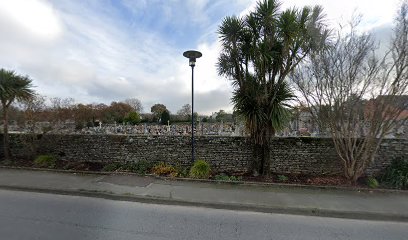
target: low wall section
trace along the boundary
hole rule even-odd
[[[22,158],[29,156],[33,157],[39,154],[55,154],[60,160],[69,161],[78,161],[99,162],[103,163],[137,161],[144,160],[157,163],[162,161],[176,165],[187,166],[191,165],[191,138],[184,136],[151,136],[129,135],[39,135],[35,136],[24,134],[10,134],[11,147],[13,156]],[[288,173],[318,175],[342,174],[342,166],[337,156],[331,138],[275,138],[271,145],[271,170],[276,173]],[[253,157],[252,146],[248,138],[242,137],[198,136],[196,140],[196,159],[202,159],[210,163],[215,171],[239,172],[248,171]],[[402,139],[386,139],[382,144],[375,163],[371,165],[367,171],[368,174],[374,174],[382,170],[389,165],[395,157],[408,157],[408,140]]]

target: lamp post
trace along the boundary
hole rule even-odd
[[[203,54],[199,52],[194,50],[190,50],[183,53],[183,56],[189,59],[189,66],[191,66],[192,72],[192,112],[191,117],[192,115],[191,122],[191,137],[192,155],[192,162],[193,164],[195,159],[194,154],[194,70],[196,59],[201,57],[202,55]]]

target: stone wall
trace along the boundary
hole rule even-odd
[[[24,158],[28,155],[34,156],[40,154],[52,154],[64,161],[76,161],[99,162],[103,163],[136,161],[145,160],[151,162],[166,162],[177,165],[184,166],[191,166],[191,138],[184,136],[153,136],[129,135],[39,135],[33,139],[27,134],[10,134],[12,155],[16,157]],[[196,159],[202,159],[210,163],[215,170],[219,171],[246,171],[252,156],[252,150],[248,138],[240,137],[200,136],[195,138],[196,154]],[[29,145],[34,145],[37,150],[35,154],[29,154]]]
[[[331,175],[340,173],[342,170],[342,166],[335,151],[332,140],[329,138],[319,138],[297,137],[291,138],[278,138],[272,142],[271,151],[271,168],[273,172],[282,173],[297,173],[302,174],[325,175]]]
[[[331,138],[319,138],[297,137],[291,138],[277,138],[272,142],[271,151],[271,171],[278,173],[297,173],[317,175],[328,175],[343,174],[343,166],[341,161],[337,155]],[[366,171],[367,175],[375,175],[383,171],[386,167],[390,165],[393,160],[397,158],[408,158],[408,139],[384,139],[376,156],[374,163],[369,166]]]
[[[397,158],[404,159],[408,159],[408,139],[385,139],[382,143],[375,159],[375,162],[370,166],[368,168],[365,172],[369,175],[375,174],[383,170],[390,165],[393,160]]]
[[[175,165],[190,166],[191,162],[191,138],[184,136],[151,136],[129,135],[38,135],[33,137],[25,134],[11,134],[12,156],[23,158],[29,156],[33,158],[39,154],[55,154],[60,160],[69,161],[82,161],[108,163],[146,160],[152,162],[167,162]],[[271,170],[276,173],[288,173],[318,175],[342,174],[342,166],[335,152],[331,138],[308,138],[277,138],[273,140],[271,147]],[[210,163],[215,171],[239,172],[248,171],[253,156],[251,143],[248,138],[242,137],[200,136],[196,138],[196,159],[202,159]],[[386,139],[383,143],[375,162],[366,172],[373,175],[385,168],[396,157],[408,157],[408,140],[398,139]]]

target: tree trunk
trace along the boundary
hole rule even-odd
[[[271,163],[270,154],[270,147],[272,138],[275,134],[275,130],[272,128],[268,128],[266,131],[265,142],[263,146],[263,154],[262,171],[262,175],[266,176],[270,176],[271,173],[270,168],[270,161]]]
[[[4,159],[5,161],[9,161],[11,160],[11,156],[9,144],[8,125],[8,107],[3,105],[3,122],[4,120],[3,129],[3,135],[4,153]]]
[[[355,156],[354,158],[347,161],[343,162],[344,166],[344,174],[347,179],[351,185],[356,185],[359,178],[364,175],[365,171],[369,165],[370,164],[374,162],[375,153],[377,152],[377,144],[375,149],[371,148],[373,147],[366,146],[367,151],[366,151],[361,155],[357,157]]]
[[[344,168],[345,172],[344,174],[350,185],[356,185],[357,183],[357,181],[362,174],[355,167],[351,166],[346,166],[345,164]]]
[[[269,142],[270,144],[269,140],[263,147],[263,160],[262,171],[262,175],[265,176],[269,177],[271,172],[270,169],[270,149]]]
[[[253,176],[257,176],[260,174],[262,174],[261,170],[263,162],[263,149],[261,145],[253,143],[253,154],[252,169],[251,169]]]
[[[357,185],[357,180],[360,178],[361,174],[357,173],[355,173],[351,180],[352,180],[352,184],[355,185]]]

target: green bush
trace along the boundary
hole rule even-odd
[[[237,181],[242,181],[242,177],[240,176],[236,177],[238,176],[230,176],[229,179],[230,177],[229,181],[234,181],[232,182]]]
[[[128,163],[123,166],[123,170],[125,170],[136,173],[141,174],[145,174],[149,173],[152,169],[153,165],[152,163],[144,160],[143,160],[136,162],[132,162]]]
[[[279,182],[284,182],[288,181],[288,177],[284,175],[278,175],[277,177]]]
[[[145,174],[150,172],[153,166],[153,164],[147,161],[143,160],[136,162],[129,162],[124,164],[118,163],[111,163],[104,166],[102,170],[105,171],[111,172],[112,171],[127,171],[140,174]]]
[[[141,120],[140,115],[139,113],[133,111],[133,112],[128,113],[128,114],[124,119],[125,122],[133,125],[140,123]]]
[[[208,179],[210,175],[211,170],[209,164],[203,160],[197,160],[192,167],[190,171],[190,177],[200,179]]]
[[[106,165],[105,165],[102,170],[102,171],[111,172],[118,170],[121,166],[121,164],[119,163],[111,163]]]
[[[367,184],[369,188],[378,188],[379,184],[377,180],[375,179],[377,178],[372,177],[368,177],[367,180]]]
[[[54,156],[50,155],[39,155],[34,161],[34,163],[35,167],[46,168],[55,168],[56,166],[56,158]]]
[[[227,175],[223,174],[219,175],[216,175],[214,178],[215,180],[220,181],[229,181],[230,179],[231,178]]]
[[[387,168],[384,175],[382,176],[381,181],[382,182],[391,187],[398,189],[408,189],[408,160],[399,158],[393,161],[391,165]]]
[[[177,177],[185,178],[189,177],[190,168],[186,167],[176,166],[176,169],[178,173],[178,176]]]

